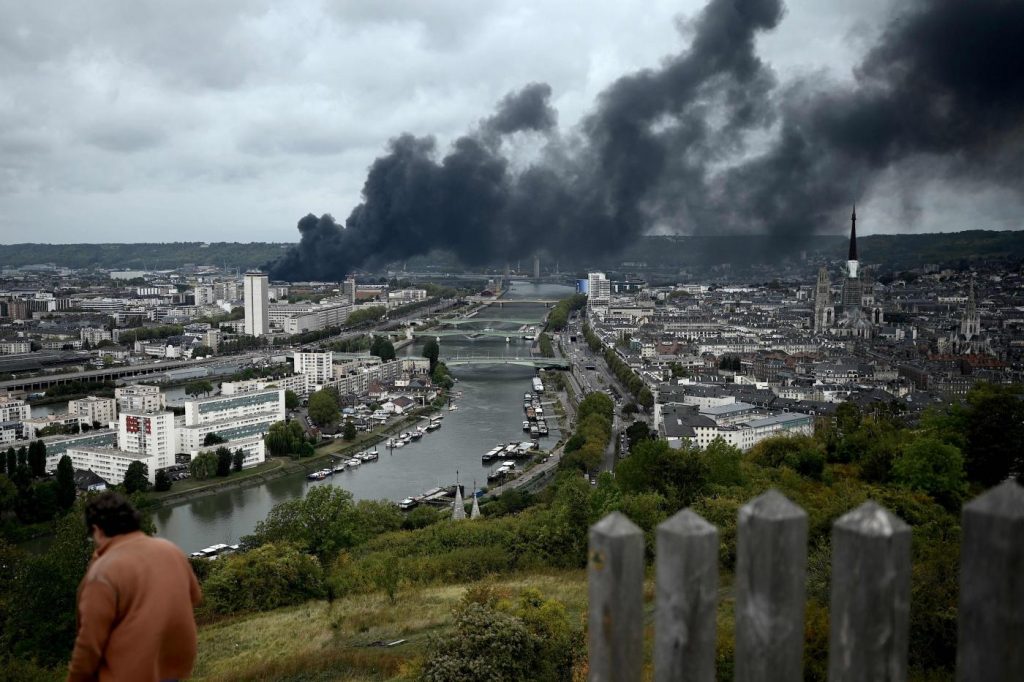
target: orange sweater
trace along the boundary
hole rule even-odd
[[[138,531],[113,537],[96,551],[78,591],[78,632],[69,668],[68,682],[99,680],[103,682],[141,682],[190,677],[196,654],[197,642],[193,608],[201,599],[200,588],[187,559],[177,547],[168,541],[149,537]]]

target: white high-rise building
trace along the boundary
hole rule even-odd
[[[246,272],[244,278],[245,333],[257,337],[269,333],[269,286],[268,275],[260,272]]]
[[[155,471],[175,464],[176,442],[174,416],[173,412],[166,411],[155,413],[146,412],[130,413],[122,413],[119,417],[118,449],[124,452],[150,456],[151,460],[147,462],[151,476],[155,475]]]
[[[303,374],[310,378],[308,383],[317,384],[324,384],[333,378],[333,352],[320,353],[314,352],[295,352],[294,357],[294,370],[296,374]]]
[[[221,396],[185,401],[184,423],[177,427],[177,438],[178,450],[194,458],[203,448],[207,434],[214,433],[226,441],[225,445],[229,450],[242,449],[246,454],[242,466],[251,466],[264,461],[265,453],[263,437],[269,430],[271,424],[285,420],[284,389],[276,388],[225,396]]]
[[[606,277],[604,273],[598,272],[588,273],[588,306],[592,309],[606,309],[610,303],[611,295],[611,283]]]

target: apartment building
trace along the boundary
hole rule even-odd
[[[115,398],[117,410],[121,412],[130,412],[134,413],[163,411],[166,407],[166,398],[157,386],[136,384],[128,386],[115,388]]]
[[[113,398],[105,398],[92,396],[81,399],[68,401],[68,415],[77,416],[80,424],[87,424],[91,426],[95,423],[106,425],[117,420],[117,401]]]

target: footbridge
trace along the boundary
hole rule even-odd
[[[452,367],[464,365],[513,365],[531,367],[541,369],[557,369],[568,370],[570,366],[568,361],[556,358],[501,356],[471,355],[454,355],[440,358],[447,366]]]

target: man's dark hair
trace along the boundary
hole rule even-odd
[[[98,526],[106,536],[114,536],[140,530],[141,515],[128,500],[120,493],[112,491],[106,491],[87,502],[85,506],[85,519],[87,530],[91,531],[93,526]]]

